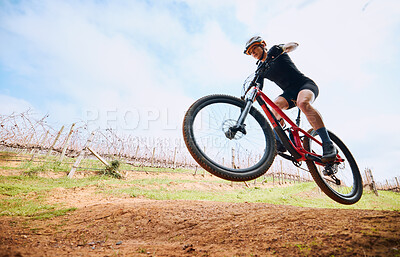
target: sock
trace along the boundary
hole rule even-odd
[[[325,127],[323,127],[317,130],[316,131],[321,138],[321,139],[323,143],[326,142],[331,142],[331,140],[328,134],[328,132]]]

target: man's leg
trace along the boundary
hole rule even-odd
[[[314,93],[308,89],[304,89],[299,92],[297,99],[297,105],[304,114],[306,115],[307,119],[313,128],[318,134],[321,138],[323,145],[323,154],[322,161],[327,162],[335,160],[337,152],[336,148],[334,147],[332,142],[326,129],[321,116],[319,112],[311,105],[314,100]]]
[[[288,102],[287,101],[284,97],[280,96],[278,96],[275,100],[274,102],[279,108],[284,110],[288,108],[289,106]],[[277,148],[278,152],[285,152],[286,150],[286,149],[279,138],[275,131],[274,129],[274,131],[277,143]],[[282,118],[280,116],[273,108],[272,111],[275,117],[279,120]],[[284,122],[285,121],[281,120],[281,125],[284,126]]]
[[[282,110],[284,110],[288,109],[289,105],[289,104],[285,98],[281,96],[278,96],[274,101],[274,103]],[[277,119],[278,120],[282,119],[281,118],[279,114],[273,109],[272,110],[273,113]],[[285,124],[281,122],[282,127]]]
[[[315,96],[314,98],[314,94],[311,90],[307,89],[305,89],[300,91],[297,97],[297,105],[307,118],[307,119],[313,128],[313,129],[317,131],[319,129],[325,126],[323,122],[322,118],[319,112],[311,105],[313,103]]]

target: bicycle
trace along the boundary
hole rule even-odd
[[[295,123],[281,110],[260,89],[260,85],[256,82],[260,74],[269,67],[269,64],[280,57],[278,56],[271,61],[262,63],[254,73],[253,77],[249,76],[243,86],[243,92],[240,99],[233,96],[217,94],[203,97],[199,99],[190,106],[185,115],[183,123],[183,135],[185,143],[191,155],[200,166],[215,176],[232,181],[246,181],[255,179],[266,173],[271,166],[277,154],[293,163],[298,168],[304,161],[315,182],[326,195],[335,201],[344,204],[354,204],[361,198],[363,190],[362,179],[356,162],[346,145],[332,132],[328,131],[330,137],[338,151],[335,161],[327,163],[322,163],[322,144],[314,130],[304,131],[300,126],[300,109]],[[276,152],[276,139],[273,129],[289,153]],[[275,110],[289,126],[283,127],[272,112],[270,108]],[[255,101],[259,104],[267,119],[253,105]]]

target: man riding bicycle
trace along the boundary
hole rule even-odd
[[[275,83],[283,90],[282,94],[276,98],[274,102],[280,109],[284,110],[289,109],[297,105],[304,114],[311,125],[321,138],[322,142],[323,152],[322,161],[327,162],[335,160],[337,152],[329,136],[319,112],[311,105],[317,97],[319,92],[318,87],[315,82],[300,72],[294,64],[287,53],[297,47],[298,43],[291,43],[272,46],[268,51],[266,43],[260,36],[254,36],[246,44],[244,53],[252,56],[258,60],[256,64],[260,65],[266,61],[270,67],[263,72],[257,82],[260,83],[260,89],[263,89],[264,77]],[[287,151],[277,136],[277,149],[281,152]],[[273,111],[277,119],[284,123],[284,122],[274,109]]]

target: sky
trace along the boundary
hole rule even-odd
[[[145,0],[117,1],[97,0],[43,1],[1,0],[0,5],[0,114],[19,113],[31,108],[38,116],[49,113],[49,122],[56,126],[81,121],[88,123],[92,129],[112,128],[118,131],[144,137],[181,138],[181,126],[184,113],[195,100],[206,95],[219,93],[240,96],[243,80],[256,69],[255,60],[243,54],[244,43],[253,35],[262,35],[269,46],[296,41],[300,46],[290,55],[299,70],[319,84],[320,93],[314,105],[320,112],[328,129],[335,132],[348,146],[356,159],[361,171],[370,167],[378,181],[400,175],[400,167],[396,161],[400,158],[400,109],[397,103],[400,93],[400,50],[400,2],[396,0],[296,0],[197,1],[193,0],[159,1]],[[282,92],[273,82],[265,82],[264,92],[273,99]]]

